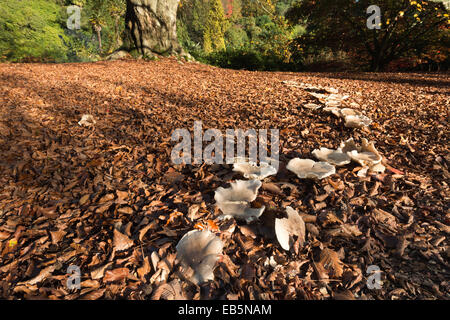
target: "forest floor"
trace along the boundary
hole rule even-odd
[[[450,223],[449,204],[449,129],[450,81],[448,74],[390,73],[316,73],[256,72],[226,70],[195,63],[181,63],[169,58],[156,61],[123,61],[77,64],[0,64],[0,298],[13,299],[143,299],[174,298],[201,299],[448,299],[450,295],[449,242]],[[214,190],[242,177],[228,165],[175,165],[171,162],[172,132],[177,128],[192,130],[196,120],[203,121],[203,129],[280,129],[280,168],[277,176],[267,177],[258,193],[268,209],[260,221],[249,224],[233,220],[218,221],[220,211],[215,207]],[[383,174],[356,175],[360,168],[354,163],[336,169],[336,174],[319,181],[301,180],[284,167],[294,157],[313,158],[311,152],[319,147],[336,148],[351,136],[359,143],[362,137],[374,142],[387,169]],[[224,249],[214,271],[215,279],[199,287],[189,282],[176,260],[176,245],[183,235],[194,228],[208,228],[223,240]],[[301,106],[317,100],[302,89],[286,85],[286,80],[336,88],[375,122],[367,129],[348,129],[342,120],[321,110],[306,109]],[[298,240],[289,252],[282,249],[270,229],[270,210],[287,206],[295,208],[306,222],[306,242],[301,247]],[[78,266],[81,272],[81,289],[68,289],[68,266]],[[97,123],[92,127],[82,127],[78,123],[83,114],[92,114]],[[382,283],[378,289],[369,285],[376,275],[370,274],[371,266],[379,269]]]

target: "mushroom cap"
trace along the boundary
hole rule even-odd
[[[235,201],[240,201],[251,202],[255,200],[257,196],[257,193],[262,184],[259,180],[238,180],[229,184],[232,186],[228,188],[219,187],[215,192],[215,198],[214,196],[216,202]]]
[[[96,122],[93,116],[89,114],[83,114],[81,120],[77,123],[81,126],[92,126],[96,124]]]
[[[302,218],[298,213],[298,212],[289,206],[286,207],[287,218],[275,219],[275,232],[277,239],[281,246],[285,250],[290,250],[291,235],[297,235],[299,238],[299,242],[300,246],[303,246],[305,239],[305,224]]]
[[[361,146],[357,146],[352,137],[348,140],[341,144],[342,151],[346,153],[354,161],[358,163],[363,166],[371,167],[381,162],[382,158],[381,154],[377,151],[374,145],[374,141],[369,143],[367,139],[361,138],[362,144]]]
[[[312,92],[308,92],[309,94],[310,95],[320,100],[325,100],[328,96],[324,94]]]
[[[348,152],[348,154],[351,158],[353,160],[364,166],[368,165],[371,166],[375,165],[381,161],[381,159],[378,154],[376,154],[372,152],[359,152],[355,150]]]
[[[340,108],[335,106],[327,106],[322,109],[326,112],[327,112],[331,113],[336,116],[339,117],[340,117]]]
[[[356,116],[361,114],[360,112],[354,109],[350,108],[342,108],[340,111],[342,117],[351,116]]]
[[[316,110],[322,107],[323,106],[318,104],[312,103],[306,103],[308,104],[304,104],[303,107],[309,109]]]
[[[356,144],[353,138],[350,138],[344,142],[341,143],[340,147],[344,153],[346,153],[353,150],[358,150],[358,146]]]
[[[236,182],[232,183],[230,188],[219,187],[215,192],[215,198],[216,204],[224,215],[220,218],[227,218],[232,217],[249,222],[258,218],[259,218],[264,211],[266,207],[256,208],[251,208],[249,203],[256,199],[258,191],[262,184],[260,180],[251,180],[247,181],[243,180],[237,180]]]
[[[299,88],[300,84],[296,81],[292,80],[286,80],[281,82],[284,84],[285,84],[289,86],[298,86]]]
[[[360,114],[358,115],[349,115],[345,116],[345,126],[351,128],[360,128],[369,126],[372,122],[372,120],[366,116]]]
[[[324,89],[322,87],[318,87],[310,84],[304,83],[300,83],[299,86],[303,89],[309,91],[307,90],[312,91],[320,91]]]
[[[339,100],[327,100],[325,103],[326,106],[329,107],[340,107],[342,104],[343,103]]]
[[[216,204],[223,213],[218,219],[225,219],[234,218],[238,220],[245,220],[248,224],[252,221],[256,220],[261,216],[265,209],[265,205],[260,208],[251,208],[249,202],[238,201],[234,202],[230,201],[222,202]]]
[[[370,171],[372,172],[379,173],[384,173],[386,169],[386,168],[383,164],[379,163],[376,164],[370,167]]]
[[[327,88],[323,88],[328,92],[334,94],[338,94],[339,90],[333,87],[325,87]]]
[[[299,178],[304,179],[322,179],[331,175],[335,173],[335,167],[327,162],[316,162],[310,159],[303,159],[295,158],[290,160],[286,168],[296,174]]]
[[[234,163],[233,170],[234,171],[242,173],[245,178],[252,179],[262,180],[268,176],[273,175],[277,173],[277,169],[267,163],[261,162],[259,166],[257,164],[250,162],[240,162],[238,163]]]
[[[326,101],[334,100],[338,101],[342,101],[347,99],[351,96],[345,95],[344,95],[332,93],[333,94],[330,94],[327,98],[326,96]]]
[[[336,150],[326,148],[322,148],[314,150],[312,153],[318,160],[327,162],[333,165],[338,166],[342,166],[350,163],[352,161],[351,160],[350,156],[345,153],[339,148]]]
[[[223,248],[223,243],[219,238],[207,230],[192,230],[185,234],[176,246],[177,256],[181,263],[190,267],[194,270],[194,274],[192,278],[192,281],[198,284],[209,280],[213,280],[214,276],[213,272],[215,264],[222,252]]]

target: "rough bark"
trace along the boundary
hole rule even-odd
[[[103,50],[102,49],[102,42],[101,33],[102,27],[98,25],[94,25],[94,31],[96,32],[97,36],[98,45],[99,49],[99,53],[101,54]]]
[[[177,39],[176,26],[177,8],[178,10],[179,0],[127,0],[127,8],[125,20],[126,28],[124,43],[128,51],[136,50],[144,56],[152,56],[155,54],[184,54],[184,53]]]

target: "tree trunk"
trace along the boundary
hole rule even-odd
[[[152,56],[155,54],[184,54],[177,38],[176,26],[177,8],[178,10],[179,0],[127,0],[127,7],[125,20],[126,28],[124,43],[128,51],[136,50],[144,56]]]
[[[102,44],[101,33],[102,27],[97,25],[95,25],[94,28],[97,35],[97,36],[99,51],[100,55],[102,52]]]
[[[374,53],[372,56],[371,67],[371,71],[374,72],[379,72],[383,71],[386,66],[392,59],[388,58],[384,52],[377,50],[376,49]]]

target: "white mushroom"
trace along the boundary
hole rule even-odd
[[[312,160],[308,159],[303,159],[295,158],[290,160],[286,168],[296,174],[299,178],[304,179],[322,179],[331,175],[335,173],[335,167],[327,162],[316,162]]]
[[[386,169],[386,168],[383,164],[379,163],[376,164],[370,167],[370,171],[372,172],[379,173],[384,173]]]
[[[322,87],[318,87],[310,84],[304,83],[300,83],[300,87],[305,90],[314,91],[320,91],[324,89]]]
[[[191,279],[194,283],[199,284],[210,280],[214,280],[214,276],[213,271],[217,260],[222,253],[223,247],[223,243],[219,238],[209,231],[205,230],[194,230],[185,234],[176,246],[177,256],[180,262],[185,266],[192,268],[194,273]]]
[[[351,160],[350,156],[345,153],[339,148],[336,150],[334,150],[326,148],[321,148],[313,151],[312,153],[318,160],[327,162],[333,165],[338,166],[342,166],[350,163],[352,161]]]
[[[360,177],[366,177],[367,175],[367,173],[369,169],[369,167],[365,166],[363,167],[357,172],[357,176]]]
[[[358,147],[353,138],[350,138],[344,142],[341,143],[340,147],[342,150],[342,152],[346,153],[353,150],[358,150],[359,147]]]
[[[80,126],[84,126],[88,127],[93,126],[97,123],[96,122],[93,116],[89,114],[84,114],[81,119],[78,123]]]
[[[300,85],[297,81],[289,80],[284,80],[286,81],[282,81],[282,83],[288,85],[286,86],[295,87],[301,88],[301,83]]]
[[[342,102],[338,100],[327,100],[325,103],[326,106],[329,107],[340,107],[342,104]]]
[[[347,153],[353,161],[357,162],[364,167],[372,167],[375,165],[381,163],[382,157],[375,147],[373,142],[368,142],[366,138],[362,138],[362,146],[357,146],[352,138],[351,138],[340,145],[343,152]]]
[[[338,89],[331,87],[325,87],[327,88],[323,88],[328,92],[334,94],[338,94],[339,90],[338,92]]]
[[[356,116],[362,114],[358,111],[350,108],[343,108],[339,110],[341,111],[340,112],[342,117],[352,116]]]
[[[332,106],[328,106],[323,108],[324,111],[327,112],[331,113],[338,117],[340,117],[340,108]]]
[[[332,94],[330,95],[324,100],[328,101],[333,100],[338,101],[342,101],[347,99],[351,96],[346,95],[336,94]]]
[[[345,126],[351,128],[360,128],[369,126],[372,122],[373,121],[369,118],[363,115],[349,115],[345,116]]]
[[[258,191],[262,184],[260,180],[251,180],[247,181],[241,180],[237,180],[236,182],[232,183],[230,188],[219,187],[215,192],[215,200],[217,205],[223,214],[220,218],[228,218],[233,217],[237,219],[244,220],[248,223],[258,218],[264,212],[265,208],[263,205],[261,208],[251,208],[250,203],[256,199]]]
[[[270,175],[274,175],[278,172],[276,168],[262,161],[259,166],[252,162],[237,162],[239,163],[234,163],[233,170],[234,171],[242,173],[245,178],[252,179],[262,180]]]
[[[321,108],[322,106],[322,105],[311,103],[306,103],[308,104],[304,104],[303,107],[309,109],[315,110]]]
[[[332,105],[327,102],[327,106],[322,110],[333,113],[336,117],[347,119],[347,118],[352,119],[354,119],[350,117],[357,117],[355,121],[367,121],[367,118],[370,122],[370,119],[362,115],[359,111],[349,108],[341,108],[337,107],[341,104]]]
[[[298,212],[289,206],[286,207],[287,218],[275,219],[275,233],[279,243],[284,250],[289,250],[292,242],[293,242],[292,235],[298,236],[300,246],[303,246],[305,239],[305,224],[302,218],[298,213]]]
[[[320,100],[325,100],[328,96],[324,94],[311,92],[308,92],[310,95]]]

